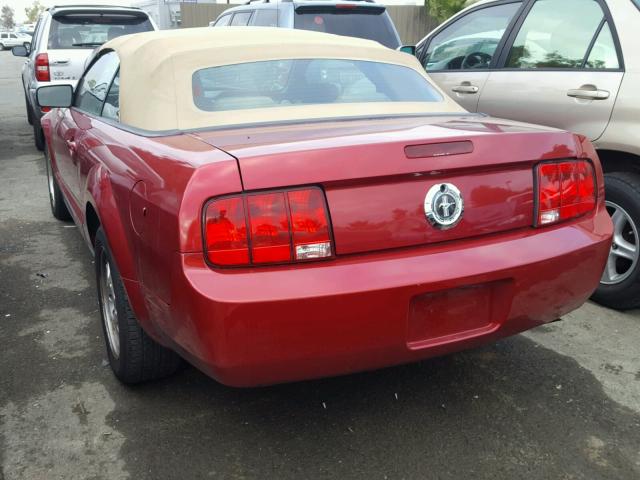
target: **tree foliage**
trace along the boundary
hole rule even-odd
[[[35,23],[38,19],[40,15],[46,8],[41,4],[39,0],[34,0],[30,7],[25,8],[25,12],[27,19],[27,23]]]
[[[4,5],[1,10],[0,17],[0,23],[3,28],[9,30],[13,29],[15,25],[14,16],[14,11],[9,5]]]
[[[462,9],[470,3],[469,0],[424,0],[427,12],[432,18],[436,19],[439,23],[444,21]]]

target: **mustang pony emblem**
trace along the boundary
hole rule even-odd
[[[464,203],[460,191],[453,184],[447,183],[433,185],[429,190],[425,198],[424,207],[426,217],[433,226],[439,229],[446,229],[454,227],[461,220],[464,209]]]

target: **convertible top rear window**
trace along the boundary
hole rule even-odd
[[[194,104],[201,110],[210,111],[240,110],[299,105],[383,102],[440,102],[443,98],[427,79],[413,69],[399,65],[367,61],[336,59],[297,59],[293,60],[274,60],[213,67],[196,71],[192,78]]]

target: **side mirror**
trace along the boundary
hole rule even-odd
[[[409,54],[410,55],[415,56],[416,52],[416,47],[413,45],[404,45],[397,48],[398,51]]]
[[[14,56],[21,57],[28,57],[29,55],[29,51],[27,47],[25,46],[16,46],[12,48],[12,53]]]
[[[73,86],[66,84],[56,85],[44,86],[37,89],[36,96],[38,105],[42,107],[63,108],[68,108],[71,106],[73,97]]]

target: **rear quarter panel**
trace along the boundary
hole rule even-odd
[[[181,239],[189,235],[180,235],[181,227],[178,218],[185,190],[195,170],[192,160],[206,162],[213,149],[185,135],[151,138],[128,132],[86,116],[85,120],[91,124],[90,132],[95,139],[95,145],[89,151],[89,158],[81,162],[80,169],[81,188],[84,193],[84,205],[91,204],[97,212],[122,276],[131,280],[138,281],[166,303],[170,303],[170,253],[181,250]]]

